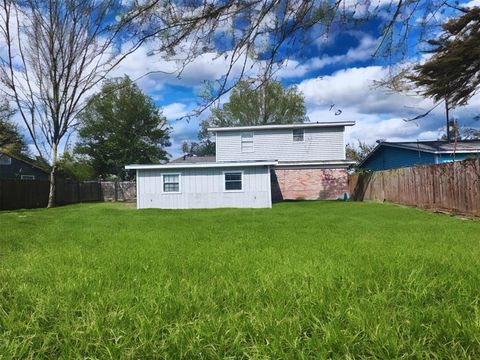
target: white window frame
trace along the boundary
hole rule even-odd
[[[223,171],[223,191],[228,193],[233,192],[244,192],[244,171],[242,170],[230,170],[226,171]],[[231,190],[227,190],[226,187],[226,177],[225,179],[227,173],[240,173],[241,175],[241,189]]]
[[[161,193],[164,194],[177,194],[181,193],[182,188],[181,183],[181,173],[162,173],[161,176]],[[177,191],[164,191],[164,184],[165,186],[164,177],[165,175],[169,176],[174,175],[178,176],[178,180],[179,190]]]
[[[292,141],[295,143],[301,143],[305,141],[305,129],[303,128],[296,128],[292,129]],[[302,139],[300,140],[295,140],[295,131],[302,131]]]
[[[7,161],[5,163],[1,162],[0,161],[0,166],[10,166],[12,163],[12,158],[9,156],[4,154],[0,154],[0,156],[2,159],[2,161],[5,160]]]
[[[241,137],[241,152],[244,153],[250,153],[254,152],[254,138],[255,136],[254,131],[242,131],[240,135]],[[249,144],[251,143],[251,150],[244,149],[244,143],[248,143]],[[249,139],[248,141],[244,141],[244,137],[243,134],[244,134],[247,133],[251,134],[251,137],[245,137],[245,139]]]
[[[24,180],[28,180],[30,181],[35,180],[35,176],[33,175],[21,175],[21,178],[19,179]]]

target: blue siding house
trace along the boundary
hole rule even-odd
[[[28,180],[49,180],[49,172],[45,169],[41,168],[25,159],[22,159],[7,153],[0,152],[0,180],[5,179]]]
[[[358,165],[359,169],[374,171],[385,170],[418,165],[443,163],[447,162],[464,160],[470,158],[480,157],[480,140],[468,140],[464,141],[458,141],[457,143],[442,141],[393,142],[380,142],[364,160]]]

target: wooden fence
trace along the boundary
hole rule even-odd
[[[57,205],[63,205],[82,202],[103,201],[131,201],[135,199],[135,182],[99,182],[95,181],[83,182],[71,182],[57,181],[56,192],[56,201]],[[11,210],[25,208],[37,208],[46,207],[48,202],[49,182],[37,180],[32,181],[22,180],[0,180],[0,210]]]
[[[480,216],[480,160],[468,160],[451,163],[421,166],[350,175],[349,180],[349,189],[352,200],[361,201],[365,200],[386,201],[428,209]]]

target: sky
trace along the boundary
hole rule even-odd
[[[301,56],[291,58],[275,76],[286,86],[297,86],[304,96],[307,115],[311,122],[336,121],[355,121],[356,125],[346,129],[346,142],[354,144],[358,141],[372,144],[379,139],[394,141],[436,140],[445,132],[444,110],[441,106],[436,109],[427,117],[414,122],[407,122],[403,120],[424,112],[432,107],[432,102],[421,97],[399,94],[374,86],[374,82],[384,79],[389,74],[389,66],[395,64],[382,57],[372,57],[379,43],[381,29],[377,21],[373,20],[357,26],[333,30],[328,36],[316,39],[303,49]],[[227,66],[226,60],[211,53],[201,55],[186,67],[180,78],[169,72],[173,72],[177,66],[164,60],[157,55],[151,55],[152,44],[146,44],[128,57],[112,72],[111,76],[129,75],[145,93],[153,98],[155,102],[162,110],[172,128],[171,137],[172,146],[167,149],[172,159],[182,155],[181,146],[183,141],[196,141],[200,121],[208,115],[208,111],[190,121],[178,119],[194,110],[198,105],[198,94],[205,81],[213,81],[219,78],[225,73]],[[451,115],[458,120],[460,126],[480,127],[480,121],[474,121],[473,116],[480,114],[480,94],[472,98],[467,106],[453,110]],[[413,47],[405,60],[414,61],[421,59],[423,55]],[[471,0],[467,6],[480,5],[480,0]]]

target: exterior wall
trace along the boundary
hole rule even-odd
[[[436,162],[434,154],[430,153],[411,150],[386,146],[380,146],[377,150],[360,168],[373,171],[385,170],[404,167],[408,167],[423,164],[431,164]]]
[[[22,161],[18,160],[14,158],[11,158],[11,165],[0,165],[0,179],[21,179],[21,175],[31,175],[35,176],[35,180],[49,180],[48,174]]]
[[[265,165],[256,167],[234,168],[201,168],[179,169],[145,170],[137,170],[137,208],[144,208],[182,209],[191,208],[223,208],[227,207],[246,208],[260,208],[271,207],[271,196],[269,168]],[[243,191],[224,192],[224,171],[243,171]],[[162,193],[162,174],[169,174],[180,173],[180,193]]]
[[[292,129],[280,129],[258,130],[254,131],[254,152],[242,152],[241,147],[241,135],[242,131],[218,131],[216,137],[216,161],[223,161],[266,160],[291,161],[337,160],[345,160],[344,126],[337,127],[311,128],[304,128],[304,142],[293,142]]]
[[[446,163],[454,161],[462,161],[462,160],[478,158],[480,157],[480,152],[478,153],[456,153],[454,158],[452,154],[441,154],[437,155],[437,163]]]
[[[307,199],[308,200],[333,200],[343,198],[348,191],[348,176],[346,168],[275,168],[272,172],[272,198],[274,201]]]

